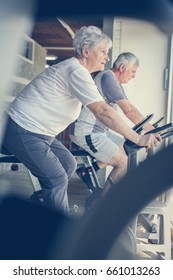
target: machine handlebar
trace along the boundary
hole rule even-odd
[[[132,129],[138,133],[140,133],[143,129],[143,125],[151,119],[151,118],[155,115],[151,114],[147,116],[142,120],[142,121],[135,125]]]
[[[153,126],[153,127],[157,128],[159,123],[165,118],[163,117],[162,116],[159,120],[152,124]]]
[[[168,124],[158,127],[152,130],[146,132],[145,135],[150,134],[155,134],[160,132],[164,130],[168,130],[169,128],[173,128],[173,127],[172,123],[168,123]]]
[[[146,132],[145,135],[150,134],[155,134],[161,132],[165,130],[168,130],[160,134],[163,139],[169,137],[173,135],[173,127],[172,123],[169,123],[160,127],[157,127],[154,129]],[[127,139],[124,144],[124,148],[127,154],[132,153],[134,151],[141,150],[139,149],[144,148],[144,146],[140,146]],[[139,123],[133,127],[133,131],[134,129],[138,134],[143,129],[143,125],[153,117],[153,113],[145,118]],[[154,126],[158,126],[157,125],[163,118],[159,119],[154,125]]]
[[[163,139],[173,136],[173,129],[172,129],[170,130],[169,130],[161,134],[160,134]]]

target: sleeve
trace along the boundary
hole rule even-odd
[[[124,99],[127,99],[127,97],[122,86],[117,81],[113,75],[109,72],[105,72],[102,76],[101,80],[101,84],[102,92],[110,104],[112,102],[116,103],[116,101]]]
[[[70,94],[80,100],[82,104],[86,106],[92,103],[99,101],[104,101],[103,97],[101,95],[98,90],[92,77],[88,71],[82,68],[76,68],[71,74],[69,78],[68,83]]]

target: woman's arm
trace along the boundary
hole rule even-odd
[[[152,134],[144,135],[140,135],[138,134],[126,124],[123,120],[114,109],[105,102],[103,101],[99,101],[101,102],[95,102],[88,105],[89,110],[90,109],[97,119],[103,123],[109,128],[118,133],[124,136],[124,138],[128,139],[137,144],[140,146],[146,146],[150,148],[155,146],[158,142],[158,140],[161,141],[161,136],[159,140]]]

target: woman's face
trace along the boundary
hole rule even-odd
[[[104,70],[105,66],[105,65],[109,60],[109,58],[108,53],[109,49],[107,46],[106,42],[102,42],[89,49],[88,51],[88,49],[84,51],[84,56],[86,59],[86,67],[90,73],[95,72],[101,70],[101,71]]]

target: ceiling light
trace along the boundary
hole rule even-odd
[[[46,56],[45,59],[48,60],[56,60],[57,58],[57,56]]]

